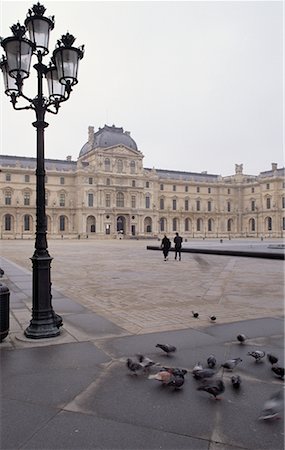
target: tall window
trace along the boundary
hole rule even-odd
[[[185,186],[185,192],[188,192],[188,186]]]
[[[12,216],[10,214],[6,214],[5,217],[5,231],[11,231],[12,227]]]
[[[135,162],[133,159],[130,164],[130,170],[133,175],[135,172],[136,167]]]
[[[162,218],[160,220],[160,231],[163,232],[164,232],[166,227],[165,226],[165,220],[166,219]]]
[[[111,182],[110,178],[107,178],[106,181],[106,185],[109,186],[110,186]]]
[[[150,185],[149,181],[146,181],[146,188],[149,188],[150,186]]]
[[[120,158],[117,162],[117,171],[118,173],[122,173],[123,171],[123,162]]]
[[[64,207],[65,205],[65,195],[66,194],[62,193],[60,195],[59,201],[59,205],[60,207]]]
[[[24,194],[24,204],[25,206],[29,206],[30,204],[30,193],[26,192]]]
[[[29,215],[25,215],[24,218],[24,231],[29,231],[30,229],[30,217]]]
[[[208,211],[209,213],[212,209],[212,206],[211,201],[208,201]]]
[[[266,199],[266,208],[269,209],[271,208],[271,198],[269,197],[267,198]]]
[[[105,205],[106,207],[110,207],[111,205],[111,196],[108,192],[105,196]]]
[[[10,191],[6,191],[5,194],[5,205],[11,205],[11,198],[12,196]]]
[[[145,200],[145,206],[147,209],[150,208],[150,196],[148,195],[146,195]]]
[[[282,200],[282,207],[284,210],[285,206],[285,198],[283,195]]]
[[[132,208],[136,208],[136,196],[132,195],[131,198],[131,206]]]
[[[201,231],[202,227],[202,220],[203,219],[199,218],[197,220],[197,231]]]
[[[282,229],[285,230],[285,217],[283,217],[282,220]]]
[[[269,190],[270,188],[270,184],[268,182],[266,185],[266,189]]]
[[[172,201],[172,209],[175,210],[177,209],[177,201],[178,200],[174,199]]]
[[[116,206],[119,207],[124,207],[124,194],[122,192],[118,192],[116,198]]]
[[[272,219],[273,218],[269,217],[267,219],[267,227],[268,231],[272,231]]]
[[[251,211],[255,211],[255,200],[252,200],[251,203]]]
[[[200,200],[197,200],[196,203],[196,210],[199,211],[200,211]]]
[[[187,199],[186,198],[184,203],[185,211],[188,211],[189,209],[189,200]]]
[[[212,228],[212,221],[213,223],[212,219],[208,219],[208,230],[209,232],[213,231]]]
[[[65,184],[65,178],[64,177],[60,177],[60,184],[63,185]]]
[[[5,179],[8,183],[9,182],[11,181],[11,174],[7,173]]]
[[[187,218],[185,220],[185,231],[190,231],[190,220],[191,219]]]
[[[254,232],[255,230],[255,219],[253,218],[251,218],[249,222],[250,230],[250,231]]]
[[[229,187],[227,190],[228,195],[229,194],[231,194],[231,189]]]
[[[110,170],[110,160],[109,158],[105,158],[104,163],[104,170],[107,172],[111,171]]]
[[[177,231],[177,218],[173,218],[172,229],[173,231]]]
[[[253,186],[251,189],[252,194],[253,193],[255,192],[255,188]]]
[[[231,210],[231,203],[229,202],[227,202],[227,211],[230,212]]]
[[[164,190],[164,185],[162,184],[160,184],[160,190]]]
[[[163,210],[164,208],[164,199],[162,198],[160,198],[160,210]]]
[[[25,182],[28,183],[30,182],[30,175],[25,175],[24,179],[25,177]]]
[[[227,224],[227,231],[230,232],[232,231],[232,219],[228,219]]]
[[[94,205],[94,197],[93,193],[88,193],[88,207],[93,207]]]
[[[132,180],[132,187],[135,187],[136,185],[136,181],[134,180]]]
[[[60,216],[59,219],[59,225],[60,231],[65,231],[65,224],[66,226],[65,221],[65,216]]]
[[[176,191],[176,185],[173,185],[173,191]]]
[[[93,184],[93,178],[91,177],[89,177],[88,182],[89,184]]]
[[[211,189],[212,188],[208,187],[208,193],[211,193]]]

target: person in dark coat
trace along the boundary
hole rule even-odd
[[[166,235],[165,234],[163,240],[162,238],[161,246],[163,253],[164,257],[164,261],[167,261],[168,259],[168,254],[171,247],[171,243],[169,239],[168,239]]]
[[[179,256],[179,260],[181,260],[181,254],[182,242],[183,240],[181,236],[180,237],[177,231],[174,239],[175,249],[175,260],[177,260],[177,255]]]

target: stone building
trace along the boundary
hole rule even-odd
[[[282,237],[285,230],[285,219],[284,168],[278,168],[274,162],[270,169],[257,175],[244,175],[242,164],[236,164],[234,175],[224,177],[214,174],[147,168],[143,166],[143,156],[129,132],[117,127],[106,125],[95,133],[93,127],[88,128],[88,141],[82,148],[76,161],[72,161],[70,156],[65,160],[54,160],[46,159],[46,203],[47,225],[49,238],[69,238],[160,237],[165,233],[172,235],[177,231],[185,238],[260,237]],[[35,158],[14,156],[0,156],[0,211],[1,239],[17,239],[34,238],[36,215],[36,181],[35,174],[36,162]]]

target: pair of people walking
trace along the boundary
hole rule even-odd
[[[174,240],[175,260],[177,260],[177,255],[179,258],[179,262],[181,259],[181,253],[182,243],[183,239],[182,238],[179,234],[177,231]],[[171,246],[171,242],[169,238],[165,235],[164,236],[161,243],[161,247],[164,257],[164,261],[168,261],[168,256]]]

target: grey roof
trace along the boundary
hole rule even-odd
[[[266,171],[260,172],[260,177],[271,177],[276,175],[277,174],[279,176],[285,176],[285,169],[284,167],[282,168],[278,168],[280,169]]]
[[[212,182],[217,181],[220,177],[220,175],[213,174],[199,173],[191,172],[177,171],[161,169],[155,169],[156,173],[160,178],[167,179],[178,180],[191,181],[208,182]],[[147,171],[152,171],[152,169],[147,168],[143,169]]]
[[[114,126],[108,126],[105,124],[104,128],[100,128],[94,135],[92,144],[89,142],[85,143],[80,151],[79,157],[84,155],[93,149],[98,148],[107,148],[118,145],[123,145],[129,148],[137,151],[137,143],[133,140],[128,132],[124,131],[122,127],[119,128]]]
[[[1,155],[0,158],[0,166],[5,167],[14,167],[12,168],[19,167],[29,169],[36,169],[36,158],[19,156]],[[45,167],[47,170],[70,171],[75,171],[77,164],[75,161],[60,160],[50,159],[45,159]]]

